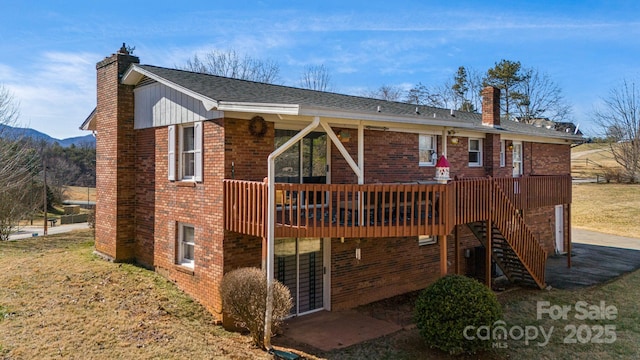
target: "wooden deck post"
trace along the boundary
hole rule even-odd
[[[268,251],[267,244],[267,239],[266,237],[262,237],[262,259],[261,263],[262,269],[266,274],[267,268],[266,270],[267,262],[267,255]]]
[[[571,218],[571,204],[567,204],[567,212],[568,212],[567,216],[568,232],[567,230],[568,235],[567,248],[567,268],[571,268],[572,264],[572,260],[571,256],[572,250],[572,234],[571,225],[572,227]]]
[[[439,236],[440,246],[440,268],[441,276],[446,276],[448,272],[447,257],[447,236],[445,235],[441,235]]]
[[[486,222],[486,243],[485,266],[485,275],[486,285],[491,289],[492,281],[492,239],[492,222],[489,218]]]
[[[457,274],[461,274],[461,262],[460,245],[459,232],[459,228],[456,224],[454,233],[455,239],[455,273]]]

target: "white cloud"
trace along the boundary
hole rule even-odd
[[[12,72],[14,76],[6,83],[20,103],[20,124],[44,132],[55,138],[62,138],[83,135],[78,127],[95,106],[96,97],[95,76],[95,60],[101,58],[95,54],[85,53],[73,53],[52,52],[42,54],[40,59],[27,70],[20,73]]]

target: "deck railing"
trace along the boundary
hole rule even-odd
[[[456,224],[464,224],[488,219],[492,203],[488,197],[490,193],[490,188],[494,185],[501,189],[505,196],[516,209],[523,210],[571,203],[572,192],[571,177],[567,176],[536,176],[516,178],[472,178],[455,181],[450,184],[455,192],[456,210]]]
[[[268,200],[267,202],[268,186],[263,182],[247,181],[226,179],[223,181],[224,195],[224,217],[225,229],[236,232],[261,237],[266,237],[267,225],[266,221]]]
[[[276,187],[276,232],[285,237],[391,237],[429,235],[443,235],[448,232],[447,225],[452,223],[451,203],[447,197],[447,185],[441,184],[372,184],[368,185],[346,184],[285,184],[277,183]]]
[[[276,183],[275,227],[276,237],[393,237],[427,235],[448,235],[455,225],[488,219],[492,205],[489,188],[497,185],[517,210],[571,203],[571,178],[567,176],[542,176],[518,178],[479,178],[454,181],[448,184],[298,184]],[[267,183],[225,179],[224,184],[225,229],[261,237],[266,236],[267,200]]]

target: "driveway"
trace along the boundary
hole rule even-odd
[[[606,234],[582,229],[572,228],[572,268],[567,268],[567,255],[553,255],[548,258],[546,270],[546,282],[550,287],[563,289],[574,289],[598,284],[613,280],[621,275],[640,269],[640,239]]]
[[[19,228],[19,231],[9,236],[9,240],[15,240],[34,237],[37,236],[42,236],[44,232],[43,226],[25,226]],[[89,229],[88,223],[84,222],[85,223],[80,223],[60,225],[52,227],[50,225],[48,228],[48,234],[50,235],[68,232],[75,230],[85,229]]]

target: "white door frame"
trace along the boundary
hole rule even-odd
[[[561,254],[565,253],[564,228],[564,205],[555,205],[555,247],[556,253]]]
[[[523,149],[522,142],[518,141],[512,141],[512,177],[520,177],[523,173]],[[519,161],[516,161],[515,153],[519,152]]]
[[[323,244],[323,269],[324,273],[323,278],[323,306],[324,310],[331,311],[331,238],[322,238]]]

